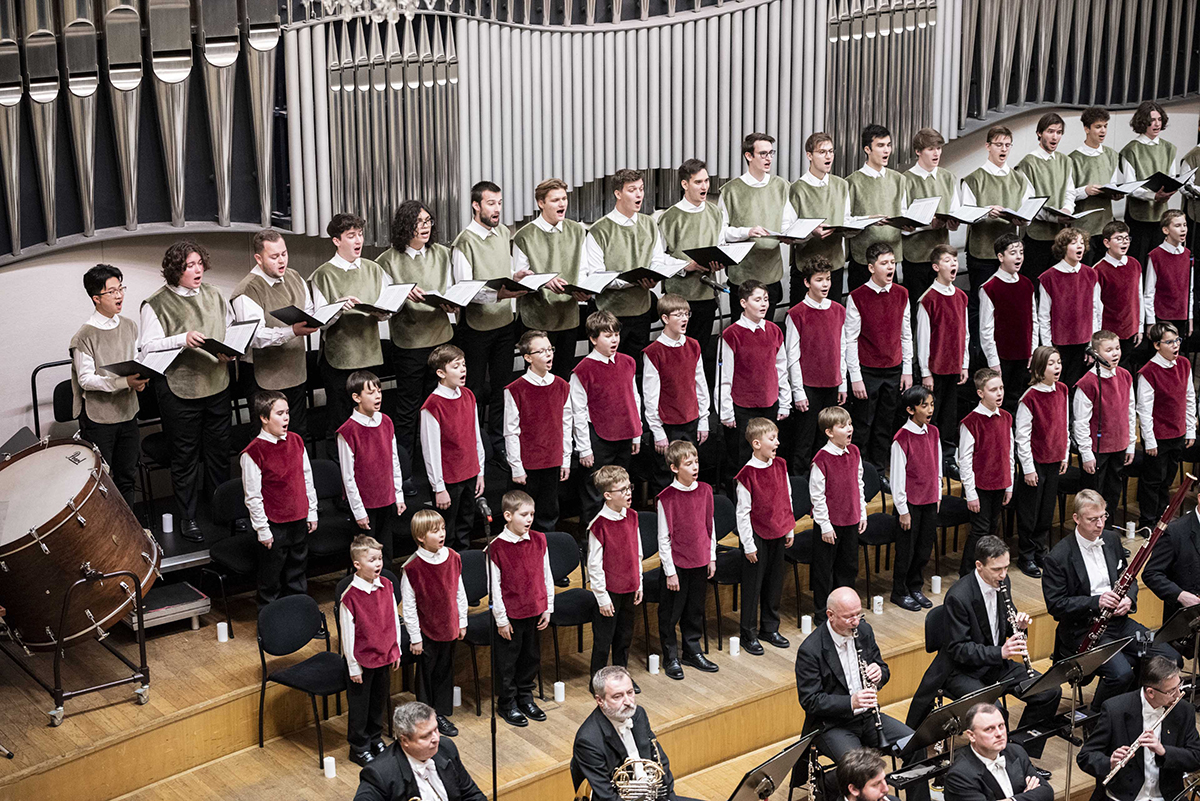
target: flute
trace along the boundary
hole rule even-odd
[[[1149,727],[1140,734],[1129,747],[1129,749],[1126,754],[1110,771],[1101,784],[1107,786],[1114,777],[1131,761],[1136,754],[1138,749],[1134,746],[1141,737],[1159,727],[1173,709],[1183,697],[1182,691],[1179,696],[1167,707],[1163,711],[1160,717]]]

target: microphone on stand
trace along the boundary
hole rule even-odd
[[[485,496],[480,496],[476,501],[476,506],[477,510],[484,518],[488,526],[490,535],[490,526],[493,521],[493,514],[487,501]]]
[[[722,283],[712,278],[706,274],[701,274],[699,277],[700,282],[710,287],[719,292],[729,294],[730,292],[728,285]]]

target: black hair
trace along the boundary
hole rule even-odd
[[[104,290],[108,280],[114,277],[123,282],[123,274],[119,269],[111,265],[100,263],[86,271],[83,277],[83,284],[85,289],[90,297],[100,295]]]

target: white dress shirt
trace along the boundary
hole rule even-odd
[[[907,457],[899,442],[893,440],[890,455],[890,472],[893,502],[897,513],[901,515],[909,513],[906,486],[906,473]],[[902,428],[914,434],[923,436],[928,434],[928,426],[917,426],[910,418]],[[940,438],[936,442],[937,451],[936,460],[938,485],[942,482],[942,450]]]
[[[623,722],[618,721],[606,715],[604,716],[614,728],[624,747],[628,759],[639,760],[641,759],[633,733],[633,717]]]
[[[1106,559],[1104,554],[1102,537],[1097,537],[1094,541],[1090,541],[1077,532],[1075,536],[1088,576],[1091,596],[1098,596],[1112,589]]]
[[[657,535],[659,555],[664,575],[669,577],[676,575],[670,538],[669,523],[664,511],[662,502],[660,498],[656,503],[657,513]],[[694,491],[699,485],[699,481],[694,481],[689,485],[684,485],[676,477],[669,486],[679,491],[690,492]],[[716,543],[717,539],[714,518],[710,537],[709,562],[715,562],[716,554]]]
[[[862,371],[860,363],[858,340],[862,331],[862,317],[852,296],[846,295],[846,318],[843,337],[845,344],[845,358],[851,382],[862,381]],[[911,323],[911,305],[905,302],[899,335],[901,344],[902,355],[901,362],[902,374],[910,376],[913,357],[913,347]],[[890,293],[894,283],[889,283],[885,286],[881,286],[872,279],[863,284],[876,293]]]
[[[405,754],[417,782],[418,790],[421,801],[448,801],[448,794],[432,758],[421,763],[406,753]]]
[[[86,391],[114,393],[130,389],[126,377],[107,374],[96,373],[97,366],[91,354],[75,348],[71,353],[77,381],[81,389]],[[120,316],[107,317],[97,310],[87,320],[86,325],[105,331],[117,328],[120,323]]]
[[[1073,412],[1073,433],[1076,445],[1081,461],[1086,463],[1094,460],[1093,443],[1090,427],[1090,422],[1093,411],[1093,402],[1084,392],[1076,390],[1073,396],[1072,408]],[[1134,452],[1136,441],[1136,395],[1131,389],[1128,407],[1128,444],[1125,450],[1129,455]],[[1102,379],[1112,379],[1116,373],[1113,369],[1101,366]],[[1111,436],[1102,429],[1100,434]],[[1101,387],[1102,394],[1105,387]]]
[[[833,532],[834,528],[830,521],[827,500],[827,484],[825,475],[819,466],[814,462],[810,469],[809,483],[813,520],[822,534]],[[866,520],[866,500],[863,479],[863,471],[862,460],[860,455],[857,480],[860,503],[860,520]],[[822,450],[836,457],[843,457],[849,454],[848,448],[840,448],[831,442],[826,442]],[[839,492],[844,490],[835,486],[834,491]]]
[[[1143,274],[1144,297],[1143,302],[1143,315],[1145,324],[1149,325],[1159,322],[1155,304],[1157,273],[1154,263],[1154,250],[1149,253]],[[1194,274],[1189,270],[1188,299],[1188,320],[1192,320],[1192,315],[1194,292]],[[1168,253],[1175,255],[1181,254],[1187,249],[1183,244],[1176,246],[1165,240],[1160,246]],[[1180,331],[1181,336],[1188,336],[1187,331]]]
[[[666,253],[663,237],[654,225],[654,242],[652,249],[650,265],[613,265],[612,270],[631,269],[642,267],[650,267],[663,270],[673,267],[676,272],[683,270],[691,261],[674,258]],[[604,250],[589,230],[584,242],[584,275],[590,275],[607,270]],[[636,225],[636,217],[627,217],[615,209],[604,216],[622,227],[632,227]],[[614,289],[618,289],[630,286],[628,282],[618,279],[609,286]]]
[[[1144,294],[1144,279],[1146,271],[1143,266],[1142,274],[1139,280],[1139,286],[1136,300],[1138,306],[1135,315],[1140,331],[1142,326],[1147,325],[1146,319],[1146,308]],[[1095,266],[1098,276],[1101,270],[1125,266],[1128,261],[1128,256],[1123,256],[1118,259],[1114,258],[1111,254],[1105,253]]]
[[[1051,331],[1052,305],[1050,293],[1046,291],[1041,291],[1038,312],[1038,322],[1040,330],[1040,339],[1043,344],[1053,344]],[[1098,331],[1102,329],[1103,303],[1101,297],[1101,288],[1098,280],[1093,287],[1092,315],[1093,323],[1093,330]],[[1079,273],[1084,267],[1082,262],[1071,265],[1062,259],[1051,268],[1060,272],[1068,274]]]
[[[1145,201],[1153,201],[1156,193],[1143,187],[1139,187],[1130,193],[1132,197]],[[1159,146],[1161,135],[1152,139],[1143,133],[1135,137],[1135,141],[1147,146]],[[1121,163],[1126,169],[1130,181],[1137,180],[1141,178],[1147,178],[1151,176],[1138,176],[1132,165],[1122,159]],[[1179,174],[1179,160],[1178,156],[1169,166],[1165,174],[1176,178]]]
[[[260,325],[256,329],[243,360],[252,363],[252,349],[281,346],[293,340],[297,336],[292,326],[270,327],[264,324],[266,311],[247,295],[243,294],[233,299],[231,304],[236,322],[259,321]],[[268,275],[257,265],[250,270],[251,274],[260,278],[270,287],[275,287],[285,280]],[[303,281],[304,291],[304,300],[303,311],[311,316],[315,310],[307,281]]]
[[[1160,771],[1157,761],[1157,755],[1149,748],[1143,746],[1144,781],[1134,801],[1163,801],[1163,795],[1160,785]],[[1146,698],[1144,687],[1139,694],[1143,727],[1143,731],[1151,730],[1155,737],[1161,737],[1163,710],[1153,708]]]
[[[979,293],[979,320],[980,344],[987,361],[988,367],[999,370],[1000,362],[995,339],[995,307],[987,293],[980,286]],[[1038,292],[1035,290],[1032,296],[1031,351],[1039,346]],[[1019,279],[1019,273],[1009,273],[999,268],[993,277],[1005,283],[1016,283]]]
[[[850,695],[853,695],[863,689],[858,661],[858,657],[853,638],[841,635],[834,630],[831,624],[827,620],[826,624],[844,674],[844,679]],[[853,714],[858,715],[866,712],[867,708],[855,709]]]
[[[474,280],[474,268],[463,252],[457,248],[452,248],[451,273],[452,282],[456,284],[461,282]],[[473,219],[465,229],[482,240],[498,235],[495,228],[489,228]],[[489,303],[498,302],[497,291],[484,285],[476,295],[474,300],[480,303]],[[509,300],[510,307],[514,300]],[[515,272],[515,262],[513,263]]]
[[[347,663],[349,675],[359,677],[362,673],[362,668],[354,656],[355,630],[353,613],[346,604],[339,604],[339,618],[341,625],[341,634],[343,654]],[[368,594],[383,589],[382,581],[378,578],[368,582],[356,574],[347,589],[356,588]],[[395,614],[395,633],[398,650],[402,641],[402,625],[398,614]]]
[[[358,270],[361,265],[361,257],[351,262],[345,259],[335,252],[328,263],[343,271]],[[314,308],[325,305],[338,299],[327,299],[316,285],[310,283]],[[377,295],[383,291],[391,282],[386,271],[381,269],[381,277],[377,291]]]
[[[919,365],[923,376],[932,376],[929,366],[931,345],[931,322],[928,312],[923,303],[917,303],[917,349]],[[970,331],[964,317],[964,348],[960,372],[967,370],[969,362]],[[957,290],[953,284],[944,284],[939,280],[935,280],[927,291],[934,291],[951,298]]]
[[[1135,180],[1132,172],[1118,156],[1117,165],[1112,175],[1109,179],[1109,183],[1116,184],[1125,183]],[[1092,148],[1085,143],[1074,151],[1091,158],[1103,155],[1104,149],[1103,145],[1099,148]],[[1087,183],[1074,188],[1074,197],[1076,202],[1087,197]],[[1074,176],[1078,179],[1082,177],[1077,172]]]
[[[1153,428],[1153,413],[1155,397],[1155,390],[1145,377],[1139,373],[1137,384],[1137,412],[1140,423],[1143,448],[1148,450],[1159,447]],[[1194,439],[1197,424],[1195,386],[1189,379],[1185,384],[1186,399],[1185,404],[1185,439]],[[1149,361],[1165,369],[1173,369],[1179,360],[1169,361],[1157,353]]]
[[[1007,163],[1003,166],[997,166],[989,159],[981,166],[988,174],[998,177],[1006,177],[1012,172],[1012,168]],[[961,185],[961,200],[964,205],[981,205],[968,184],[964,181]],[[1018,206],[1025,201],[1035,196],[1032,185],[1023,174],[1018,173],[1023,183],[1022,195]],[[1000,204],[985,204],[989,206]]]
[[[987,583],[976,569],[974,575],[981,591],[988,619],[988,623],[992,637],[993,645],[1002,645],[1001,635],[998,614],[998,590]]]
[[[408,577],[408,572],[404,571],[401,576],[401,599],[404,625],[408,632],[411,644],[420,644],[422,640],[419,622],[419,613],[415,591]],[[449,549],[444,545],[435,552],[430,551],[423,547],[418,547],[414,555],[409,561],[418,558],[431,565],[440,565],[448,559]],[[458,585],[456,602],[458,614],[458,627],[463,630],[467,624],[469,604],[465,591],[465,586],[460,575]]]
[[[187,332],[170,336],[166,336],[157,314],[149,303],[142,303],[140,311],[140,333],[137,350],[141,353],[148,353],[186,347]],[[200,287],[187,288],[167,284],[168,289],[181,297],[196,297],[200,292]],[[235,320],[232,307],[226,302],[224,323],[227,329]]]
[[[968,502],[978,500],[978,493],[976,489],[973,464],[973,456],[975,441],[973,436],[966,426],[959,424],[959,445],[957,453],[957,460],[963,492],[963,496]],[[1012,478],[1015,468],[1015,449],[1012,432],[1010,429],[1009,458],[1008,474],[1010,481],[1005,491],[1012,491]],[[990,409],[980,402],[973,411],[989,417],[997,416],[999,409]]]
[[[346,498],[355,519],[360,520],[367,517],[367,512],[358,489],[354,469],[355,456],[351,446],[339,432],[336,439],[341,472]],[[404,479],[393,439],[391,446],[391,457],[393,481],[397,502],[401,502],[404,497],[403,486]],[[367,428],[377,428],[382,422],[383,417],[379,410],[369,417],[354,409],[351,414],[350,419]]]
[[[520,413],[510,390],[504,388],[504,436],[506,457],[514,477],[523,477],[526,473],[522,460],[520,439],[521,429]],[[562,411],[562,444],[563,456],[561,468],[570,468],[572,448],[573,408],[569,392]],[[530,367],[520,378],[535,386],[544,387],[552,384],[555,376],[548,371],[544,376],[540,376]]]
[[[801,365],[802,346],[800,334],[789,314],[785,319],[785,349],[793,402],[798,403],[807,399],[803,381]],[[821,354],[824,359],[836,358],[838,362],[837,372],[841,377],[839,392],[847,391],[845,354],[846,350],[845,324],[839,331],[839,345],[837,354]],[[820,301],[816,301],[806,294],[801,302],[812,309],[825,310],[830,308],[832,301],[827,297]]]
[[[570,381],[570,395],[572,406],[572,415],[575,432],[575,447],[582,459],[593,455],[589,430],[590,416],[587,393],[577,375],[573,372]],[[615,363],[616,353],[606,358],[595,350],[591,350],[586,357],[600,362]],[[635,408],[641,409],[641,400],[638,392],[636,374],[631,382]],[[640,442],[640,436],[630,439],[635,443]]]
[[[1031,444],[1033,420],[1031,409],[1023,402],[1019,402],[1015,418],[1015,432],[1014,436],[1017,455],[1023,476],[1035,473],[1036,469],[1032,454]],[[1039,382],[1027,389],[1021,400],[1031,392],[1049,393],[1055,391],[1055,386]],[[1069,457],[1070,449],[1070,438],[1067,436],[1062,461],[1066,461]]]
[[[659,414],[659,403],[661,391],[661,381],[658,371],[649,358],[643,357],[643,393],[645,418],[655,442],[665,441],[667,437]],[[709,419],[710,399],[708,385],[704,372],[703,357],[701,353],[696,360],[694,382],[699,412],[698,431],[706,433],[709,429]],[[682,348],[686,342],[686,336],[679,339],[672,339],[665,331],[657,337],[657,342],[668,348]]]
[[[1003,798],[1010,799],[1014,797],[1015,792],[1006,769],[1006,760],[1002,753],[993,760],[988,759],[982,755],[972,746],[975,755],[983,764],[1002,790]]]
[[[494,620],[497,627],[503,627],[509,624],[506,608],[501,588],[501,571],[499,565],[493,561],[491,565],[491,580],[489,597],[492,603]],[[544,556],[543,570],[545,589],[547,600],[547,613],[553,613],[555,592],[549,557],[548,547]],[[497,537],[511,543],[516,543],[529,540],[529,534],[518,535],[506,526]]]
[[[756,553],[757,547],[754,541],[754,534],[750,515],[753,499],[750,490],[739,481],[736,485],[736,507],[735,514],[738,536],[745,555]],[[753,455],[746,465],[753,468],[762,469],[770,466],[773,461],[764,461]],[[787,483],[789,509],[792,502],[791,486],[790,479]]]
[[[598,517],[613,521],[624,521],[628,514],[637,514],[626,508],[614,510],[606,503],[601,506],[599,512],[589,524],[587,562],[587,575],[591,589],[600,607],[611,605],[611,599],[607,591],[607,578],[604,573],[603,556],[604,547],[590,530]],[[637,537],[638,560],[640,565],[643,558],[640,533]],[[638,592],[643,590],[642,573],[639,568],[638,577]]]
[[[441,455],[441,438],[440,423],[427,409],[420,409],[420,437],[427,474],[434,492],[440,492],[446,489],[443,473]],[[473,415],[474,421],[476,448],[480,475],[485,471],[485,454],[479,426],[478,415]],[[462,394],[460,388],[451,388],[439,383],[433,393],[448,399],[458,399]]]
[[[723,196],[718,198],[718,207],[722,215],[722,232],[726,242],[740,242],[749,239],[750,227],[730,227],[729,222],[729,214]],[[785,202],[782,213],[781,231],[786,231],[798,218],[791,202]],[[739,179],[749,186],[759,188],[767,186],[772,176],[770,173],[766,173],[762,179],[757,179],[748,171],[740,175]]]
[[[528,257],[522,249],[514,244],[512,249],[513,269],[513,274],[528,270],[536,272],[530,262]],[[565,228],[563,222],[552,225],[539,213],[530,223],[542,231],[551,234],[561,234]],[[586,263],[584,246],[582,242],[576,257],[576,263],[581,266]]]
[[[735,371],[734,352],[723,336],[720,340],[720,380],[718,388],[718,412],[720,420],[724,423],[731,423],[735,420],[734,405],[732,399],[732,384]],[[775,353],[775,362],[780,420],[789,416],[791,406],[791,393],[788,374],[786,343],[782,343]],[[766,319],[752,322],[743,313],[734,324],[752,331],[765,330]]]
[[[239,459],[242,475],[245,503],[250,514],[252,528],[256,531],[258,542],[270,541],[273,537],[265,510],[262,493],[262,471],[248,453],[243,452]],[[307,522],[314,522],[318,521],[317,499],[309,457],[306,450],[302,450],[304,482],[308,503]],[[281,437],[276,437],[264,429],[260,431],[257,438],[272,444],[286,440],[287,432]]]

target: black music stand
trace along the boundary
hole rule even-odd
[[[784,786],[784,780],[790,772],[794,770],[805,755],[809,747],[822,730],[818,729],[805,736],[782,751],[746,773],[727,801],[765,801],[780,787]]]
[[[1200,606],[1180,608],[1171,618],[1167,620],[1155,634],[1154,643],[1168,643],[1179,640],[1192,639],[1193,643],[1192,664],[1190,679],[1192,684],[1190,703],[1195,703],[1197,673],[1200,662],[1200,637],[1196,634],[1200,626]]]
[[[1181,793],[1175,797],[1172,801],[1192,801],[1196,796],[1197,792],[1200,792],[1200,776],[1198,776],[1187,784]]]
[[[907,761],[911,756],[940,741],[949,739],[949,761],[953,761],[954,737],[964,730],[964,719],[968,710],[979,703],[993,703],[1006,693],[1007,687],[1001,682],[983,688],[933,710],[926,717],[900,750],[901,761]],[[891,774],[895,776],[902,776],[906,771],[902,770]],[[903,785],[893,781],[899,791]],[[910,781],[916,778],[911,776]]]

